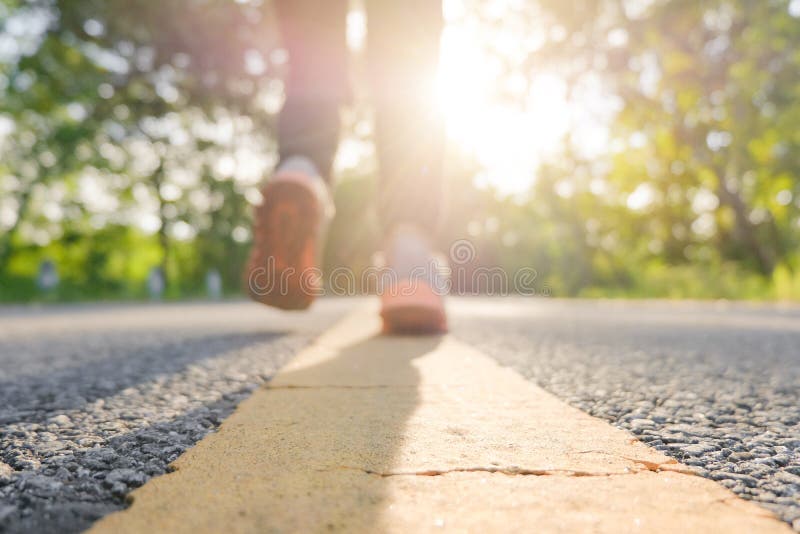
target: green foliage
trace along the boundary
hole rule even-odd
[[[796,298],[800,217],[800,146],[798,142],[800,71],[799,57],[800,24],[789,12],[789,2],[714,1],[697,3],[665,0],[649,3],[604,1],[592,3],[593,16],[571,3],[541,1],[540,22],[531,22],[531,33],[542,27],[558,28],[524,66],[509,64],[508,76],[544,69],[560,73],[574,91],[598,77],[619,108],[610,124],[611,139],[604,155],[584,156],[580,137],[571,132],[564,141],[564,151],[541,170],[523,215],[504,204],[501,217],[512,228],[530,228],[508,261],[536,266],[558,295],[616,295],[673,297]]]
[[[33,283],[19,284],[35,277],[41,260],[54,260],[61,277],[58,298],[128,298],[144,296],[144,281],[150,269],[158,266],[167,274],[167,296],[201,294],[206,270],[213,268],[222,273],[225,289],[237,292],[251,210],[245,196],[253,197],[265,163],[252,154],[270,153],[272,115],[261,105],[264,98],[274,97],[280,65],[270,65],[267,56],[273,41],[253,35],[275,35],[263,14],[244,4],[187,0],[160,4],[149,2],[71,0],[5,4],[2,31],[21,45],[0,64],[0,119],[13,126],[0,142],[0,210],[8,214],[0,224],[0,300],[26,300],[36,294]],[[245,179],[232,180],[230,165],[219,161],[235,151],[253,167]],[[263,69],[246,70],[245,52],[263,63]]]
[[[449,205],[439,241],[445,251],[454,239],[470,238],[479,250],[475,266],[499,265],[511,272],[526,266],[537,269],[537,285],[555,295],[800,299],[800,21],[789,13],[788,0],[761,2],[738,0],[573,3],[547,0],[513,4],[502,18],[482,0],[464,0],[494,33],[512,26],[531,35],[543,35],[541,44],[523,53],[508,54],[500,38],[488,43],[502,70],[495,88],[498,100],[519,100],[503,81],[520,75],[527,79],[541,70],[559,74],[576,103],[585,84],[597,84],[613,111],[608,122],[609,140],[603,153],[586,154],[580,132],[568,132],[561,151],[542,164],[529,193],[505,199],[473,184],[481,166],[454,151],[448,158]],[[1,0],[0,35],[17,43],[0,54],[0,301],[147,298],[146,280],[153,267],[166,272],[166,298],[202,297],[208,269],[219,271],[226,294],[237,294],[250,240],[251,204],[258,202],[258,184],[275,162],[274,119],[280,103],[285,66],[268,3],[219,0],[132,1],[128,0]],[[368,266],[381,238],[373,206],[375,175],[359,169],[341,177],[336,193],[338,213],[331,229],[324,264],[328,270],[346,266],[358,272]],[[61,282],[52,293],[37,290],[36,277],[44,260],[55,262]]]

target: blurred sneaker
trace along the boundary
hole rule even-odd
[[[332,204],[327,186],[310,160],[300,157],[294,157],[286,160],[277,170],[272,178],[262,189],[263,203],[254,210],[253,243],[245,274],[245,283],[247,291],[253,300],[283,309],[295,310],[308,308],[321,289],[318,266],[319,255],[325,226],[332,216]]]
[[[423,234],[413,227],[400,227],[393,232],[386,247],[384,260],[391,274],[389,283],[381,289],[381,314],[384,334],[433,334],[447,332],[447,323],[443,297],[446,288],[445,261],[442,257],[434,253],[430,244]]]

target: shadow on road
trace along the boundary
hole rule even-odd
[[[278,488],[293,488],[290,498],[282,497],[272,502],[287,513],[270,514],[270,527],[307,530],[380,531],[381,512],[388,497],[388,479],[379,475],[393,471],[404,444],[407,422],[419,403],[420,374],[412,362],[432,351],[440,344],[442,338],[437,337],[373,337],[343,348],[336,357],[313,366],[279,375],[279,384],[301,387],[274,392],[306,403],[305,415],[292,435],[309,453],[305,462],[283,476]]]
[[[172,531],[222,531],[234,524],[240,531],[382,531],[382,513],[389,495],[388,479],[379,475],[393,470],[401,454],[410,454],[403,449],[407,423],[419,403],[420,374],[412,363],[440,345],[440,337],[371,337],[340,346],[334,354],[320,350],[318,357],[304,358],[277,376],[267,389],[244,402],[215,435],[211,435],[175,462],[176,472],[155,479],[132,494],[134,504],[128,511],[110,516],[97,524],[98,532],[142,531],[155,526]]]

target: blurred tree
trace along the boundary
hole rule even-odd
[[[800,112],[798,101],[800,58],[795,45],[800,41],[800,26],[787,1],[763,2],[724,0],[701,3],[665,0],[648,2],[616,1],[594,2],[592,15],[570,3],[541,2],[565,30],[564,46],[554,47],[547,56],[580,67],[591,65],[618,98],[621,108],[612,125],[612,164],[606,179],[628,196],[628,204],[641,204],[641,217],[647,221],[641,238],[650,240],[651,254],[672,262],[709,260],[712,255],[746,264],[769,276],[778,262],[796,263],[798,208],[798,174],[800,170],[797,129]]]
[[[595,2],[462,0],[464,16],[482,27],[479,33],[497,75],[490,87],[494,99],[524,111],[539,75],[547,72],[562,80],[574,108],[591,100],[599,109],[604,130],[582,128],[590,117],[579,117],[564,137],[561,150],[542,164],[530,192],[499,199],[490,188],[474,186],[482,170],[474,159],[453,150],[449,158],[451,192],[441,245],[445,250],[453,238],[469,237],[479,246],[478,265],[535,266],[541,282],[558,294],[643,294],[665,296],[764,296],[772,283],[777,294],[800,296],[800,128],[800,25],[795,1],[708,0],[599,0]],[[146,276],[154,266],[166,273],[168,297],[202,294],[208,269],[219,271],[225,291],[236,291],[249,240],[250,205],[259,202],[258,183],[275,162],[273,120],[283,100],[281,78],[287,65],[266,1],[192,0],[0,0],[0,299],[28,299],[35,294],[35,278],[43,259],[58,265],[60,298],[144,297]],[[368,214],[375,172],[349,172],[336,193],[339,208],[325,265],[365,268],[379,237]]]
[[[108,226],[131,226],[154,235],[161,250],[160,266],[170,282],[180,279],[184,289],[193,287],[206,271],[181,272],[185,264],[171,258],[171,243],[196,237],[215,243],[196,249],[206,267],[218,267],[228,288],[237,287],[249,217],[246,198],[257,202],[257,183],[270,163],[272,118],[281,101],[279,74],[286,57],[271,54],[276,36],[262,6],[239,3],[184,0],[164,5],[148,2],[76,0],[4,3],[2,33],[14,46],[1,63],[0,119],[11,126],[2,146],[2,182],[6,227],[0,239],[0,275],[9,276],[13,251],[32,246],[45,248],[59,238],[75,244],[85,238],[93,242],[110,234],[97,231]],[[94,253],[105,245],[96,242],[77,265],[64,276],[78,280],[92,273],[85,286],[91,295],[93,283],[99,287],[102,258]]]
[[[521,24],[521,33],[534,36],[532,49],[515,55],[499,50],[507,79],[520,74],[530,79],[540,72],[556,72],[566,83],[569,96],[577,106],[587,97],[586,86],[599,87],[607,108],[615,110],[609,123],[610,135],[604,154],[586,155],[586,138],[573,128],[564,140],[564,150],[541,170],[532,196],[534,217],[542,221],[541,232],[556,231],[539,246],[550,246],[547,264],[562,254],[568,258],[554,283],[573,295],[595,284],[603,287],[640,282],[649,265],[695,265],[697,276],[707,276],[729,262],[769,279],[778,264],[783,272],[797,272],[800,217],[800,150],[797,125],[800,118],[800,53],[800,24],[789,0],[756,3],[745,0],[722,0],[698,3],[679,0],[609,0],[587,3],[542,0],[534,3],[506,3],[505,17],[493,12],[495,31],[510,31]],[[499,4],[482,0],[472,0],[472,11],[491,10]],[[489,38],[500,45],[505,41],[496,36]]]

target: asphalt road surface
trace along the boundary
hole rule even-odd
[[[454,319],[454,333],[576,407],[632,432],[647,444],[691,466],[745,498],[759,502],[800,531],[800,308],[704,303],[529,300],[518,299],[507,301],[465,301]]]
[[[246,303],[65,307],[40,310],[0,309],[0,532],[76,532],[103,515],[125,506],[125,495],[151,477],[165,472],[169,463],[218,425],[242,399],[319,333],[363,300],[323,300],[308,314],[284,314]],[[654,447],[690,465],[744,497],[768,507],[800,531],[800,308],[690,303],[581,302],[540,299],[469,299],[450,299],[453,333],[577,407],[630,431]]]

